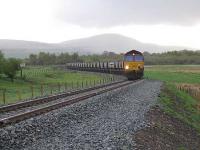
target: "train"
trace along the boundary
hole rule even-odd
[[[124,66],[124,73],[126,77],[130,80],[135,79],[142,78],[144,74],[144,57],[142,53],[136,50],[132,50],[130,51],[125,54],[124,55],[124,62],[123,60]]]
[[[66,68],[74,70],[87,71],[99,72],[106,73],[123,75],[127,77],[129,81],[130,80],[133,80],[138,79],[143,77],[144,73],[144,57],[142,53],[136,50],[132,50],[124,54],[124,56],[123,61],[111,62],[92,62],[88,63],[84,62],[80,63],[76,62],[77,63],[68,63],[66,64]]]

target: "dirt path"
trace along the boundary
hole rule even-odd
[[[150,126],[143,129],[135,133],[133,138],[136,143],[136,145],[137,149],[146,150],[196,150],[200,150],[200,135],[198,135],[196,131],[181,121],[166,114],[165,114],[158,106],[154,107],[147,113],[148,115],[146,116],[150,123]]]

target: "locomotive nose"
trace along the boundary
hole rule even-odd
[[[142,65],[138,65],[138,70],[142,70],[143,68],[143,66]]]

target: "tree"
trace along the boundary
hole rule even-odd
[[[18,70],[20,70],[20,63],[17,59],[11,58],[6,60],[5,59],[4,67],[3,71],[6,76],[11,79],[12,83],[13,82],[15,77]]]
[[[4,56],[3,53],[0,51],[0,75],[3,71]]]
[[[30,54],[29,57],[29,63],[33,65],[36,65],[38,62],[37,55],[35,54]]]
[[[79,57],[78,53],[73,53],[72,56],[72,61],[74,62],[78,62],[79,61]]]

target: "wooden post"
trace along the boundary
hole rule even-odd
[[[65,91],[67,91],[67,83],[66,81],[64,85],[65,87]]]
[[[31,92],[31,96],[33,99],[34,95],[34,92],[33,85],[30,86]]]
[[[73,88],[73,80],[72,82],[72,90]]]
[[[50,85],[50,91],[52,95],[53,93],[53,85]]]
[[[20,90],[17,90],[18,101],[19,100],[21,100],[21,94]]]
[[[79,82],[77,80],[77,89],[79,89]]]
[[[59,93],[61,91],[61,87],[60,83],[58,83],[58,87]]]
[[[81,86],[82,84],[81,88],[82,87],[83,90],[84,84],[82,80]]]
[[[88,83],[86,79],[86,87],[88,87]]]
[[[3,102],[5,105],[6,101],[6,89],[1,90],[3,91]]]
[[[43,96],[44,93],[43,88],[43,84],[41,84],[41,89],[40,87],[41,92],[41,96]]]

